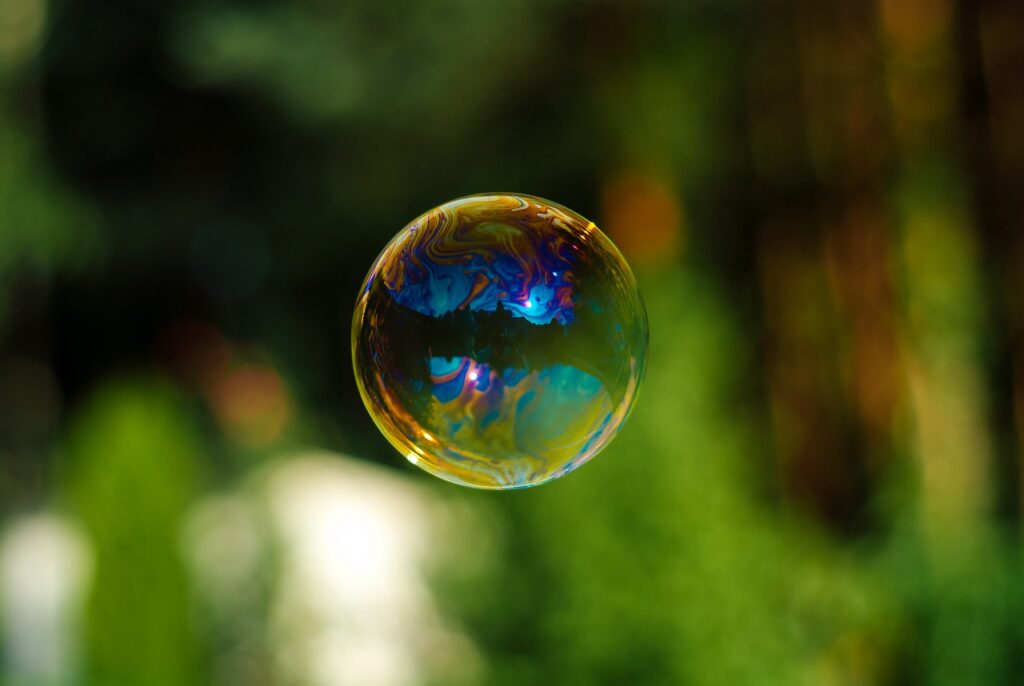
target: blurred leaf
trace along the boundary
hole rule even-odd
[[[86,202],[63,186],[38,152],[33,137],[11,122],[0,119],[0,232],[0,280],[14,269],[24,269],[46,276],[59,268],[81,266],[98,255],[100,236],[96,213]]]
[[[446,0],[428,5],[397,5],[366,0],[346,5],[343,11],[314,2],[242,6],[220,5],[201,8],[181,22],[176,38],[177,52],[191,77],[207,83],[236,84],[269,94],[300,119],[314,121],[339,118],[358,119],[379,126],[405,126],[417,118],[444,125],[443,131],[475,117],[485,102],[512,84],[524,66],[530,63],[533,49],[547,35],[533,15],[548,13],[555,2],[541,0],[512,6],[486,1]],[[479,79],[477,70],[483,65],[493,66],[486,79]],[[514,45],[506,38],[517,35]]]
[[[203,683],[197,629],[192,623],[190,588],[181,557],[180,530],[186,509],[197,493],[202,453],[197,433],[186,408],[164,388],[142,383],[124,382],[102,389],[75,420],[68,439],[66,465],[61,478],[70,507],[81,520],[95,549],[95,577],[88,605],[85,640],[87,669],[97,683],[118,686],[156,686]]]

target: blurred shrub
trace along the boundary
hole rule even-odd
[[[66,503],[82,523],[94,548],[95,570],[85,626],[85,663],[90,682],[107,686],[163,686],[204,683],[200,642],[193,622],[190,586],[181,557],[180,539],[183,516],[190,502],[196,497],[202,465],[202,443],[186,406],[165,388],[135,381],[106,386],[83,408],[71,427],[60,477]]]

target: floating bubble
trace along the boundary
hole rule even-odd
[[[412,463],[441,478],[467,486],[502,489],[532,486],[562,476],[585,463],[608,444],[632,410],[645,369],[648,333],[646,313],[633,274],[617,249],[595,225],[563,206],[527,195],[492,194],[471,196],[446,203],[421,215],[394,237],[374,263],[359,294],[352,329],[353,362],[359,389],[371,416],[389,441]]]

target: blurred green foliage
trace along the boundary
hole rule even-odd
[[[88,202],[66,187],[48,167],[38,147],[35,132],[0,111],[0,200],[0,331],[3,325],[5,310],[12,305],[7,301],[15,279],[46,280],[61,270],[75,270],[96,262],[101,255],[102,239],[94,209]],[[0,95],[5,88],[0,78]]]
[[[460,587],[452,596],[475,636],[494,649],[490,684],[586,683],[591,684],[994,683],[1015,673],[1022,588],[1015,571],[1019,563],[988,526],[929,542],[912,503],[905,500],[887,514],[895,528],[885,539],[845,546],[789,509],[780,510],[755,497],[759,445],[749,419],[732,397],[752,348],[721,313],[722,301],[696,276],[671,272],[645,273],[652,330],[652,374],[635,415],[606,455],[574,478],[510,497],[502,559],[471,593]]]
[[[48,509],[83,531],[94,559],[79,639],[78,683],[105,686],[201,684],[417,684],[448,674],[489,684],[1017,684],[1024,673],[1024,599],[1020,537],[1024,420],[1024,235],[1020,230],[1024,143],[1020,131],[1023,9],[1009,2],[882,0],[876,3],[532,2],[180,2],[0,0],[0,525]],[[523,191],[550,197],[594,218],[622,246],[641,279],[652,331],[649,372],[636,411],[610,449],[577,473],[539,489],[510,493],[465,492],[430,480],[392,453],[363,411],[347,364],[348,305],[374,255],[409,218],[451,197],[488,190]],[[259,486],[259,515],[249,512],[253,476],[268,459],[287,465],[306,443],[387,465],[357,484],[397,483],[337,504],[351,528],[293,532],[306,500]],[[11,647],[49,640],[10,608],[1,608],[0,682],[14,684],[39,659]],[[49,575],[0,575],[0,598],[25,597],[46,626]],[[395,585],[362,606],[286,555],[330,563],[343,583]],[[449,542],[421,551],[434,514]],[[309,492],[329,486],[327,476],[296,482]],[[388,529],[407,517],[412,543]]]
[[[202,662],[191,591],[181,554],[181,533],[186,511],[197,495],[202,468],[199,435],[182,406],[182,400],[161,386],[118,382],[97,392],[70,426],[65,456],[61,461],[59,483],[69,510],[85,529],[94,549],[93,589],[88,600],[84,642],[88,682],[112,686],[200,683]]]

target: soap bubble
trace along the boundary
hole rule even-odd
[[[562,476],[586,462],[607,445],[631,412],[645,370],[648,334],[646,314],[634,276],[613,243],[591,222],[555,203],[527,195],[493,194],[460,198],[426,212],[403,229],[376,259],[359,294],[352,327],[353,362],[360,393],[374,421],[392,444],[414,464],[443,479],[472,487],[502,489],[532,486]]]

